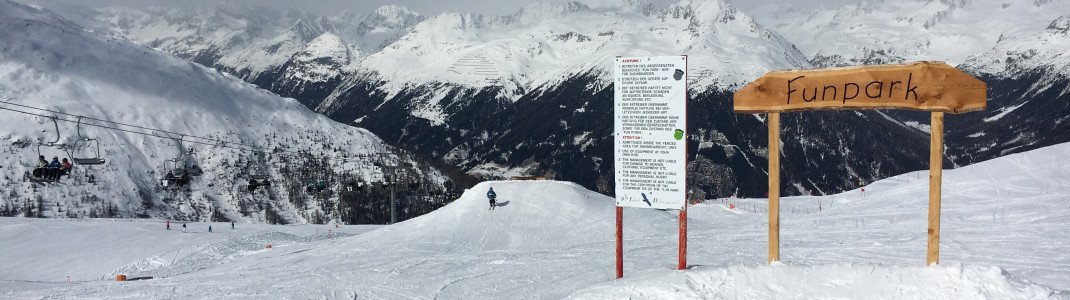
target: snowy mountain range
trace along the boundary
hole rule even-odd
[[[0,99],[4,108],[0,131],[3,143],[0,214],[42,217],[149,217],[169,219],[283,223],[384,223],[389,220],[388,190],[381,183],[398,180],[421,188],[399,191],[403,220],[446,204],[440,190],[448,178],[414,155],[388,145],[368,130],[340,124],[314,113],[292,99],[282,98],[224,73],[119,39],[95,34],[54,13],[5,0],[0,2],[0,77]],[[72,175],[55,183],[33,183],[27,179],[38,157],[99,157],[107,161],[100,166],[75,164]],[[165,187],[164,174],[186,164],[199,166],[204,175],[195,176],[187,187]],[[249,192],[248,185],[254,175],[265,177],[274,184]],[[325,191],[305,192],[306,182],[324,180]],[[351,182],[366,182],[368,187],[355,192],[345,186]],[[96,139],[98,150],[83,137]]]
[[[400,6],[386,6],[368,13],[342,12],[332,15],[318,15],[297,10],[277,11],[231,1],[218,8],[172,6],[151,8],[114,7],[86,9],[47,0],[41,4],[70,15],[97,32],[129,39],[231,74],[300,103],[335,120],[367,128],[388,141],[459,167],[472,174],[511,175],[547,175],[605,192],[610,191],[612,75],[607,71],[614,56],[688,55],[691,98],[689,113],[692,176],[705,179],[698,189],[721,196],[735,193],[760,197],[764,192],[765,141],[763,117],[731,113],[731,95],[736,88],[770,70],[944,59],[991,83],[989,110],[948,118],[949,168],[1069,140],[1056,129],[1065,127],[1068,65],[1064,54],[1067,1],[928,0],[924,1],[869,1],[832,9],[803,9],[780,6],[742,12],[727,0],[685,0],[661,8],[639,0],[589,1],[534,3],[506,16],[450,12],[427,17]],[[788,194],[831,193],[891,175],[925,168],[928,115],[907,111],[794,113],[786,117],[783,149],[784,162],[784,189]],[[873,139],[901,141],[899,145],[872,143]]]

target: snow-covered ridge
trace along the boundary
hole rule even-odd
[[[297,158],[276,152],[306,152],[335,159],[395,151],[366,130],[337,123],[310,111],[292,99],[282,98],[220,72],[122,40],[92,34],[50,13],[5,0],[0,2],[0,65],[0,100],[101,119],[254,146],[269,152],[261,157],[247,151],[195,144],[177,135],[149,136],[59,122],[60,143],[73,144],[80,129],[82,135],[99,139],[101,156],[108,161],[100,167],[75,166],[75,175],[59,184],[39,185],[23,181],[24,174],[34,168],[38,141],[50,141],[56,136],[50,119],[4,111],[0,129],[5,155],[2,161],[4,178],[0,207],[10,208],[45,203],[40,214],[50,217],[81,217],[108,209],[123,217],[154,216],[187,219],[206,219],[213,213],[233,220],[264,221],[263,211],[245,212],[246,205],[272,206],[287,222],[308,223],[312,214],[330,215],[329,209],[277,200],[305,198],[282,187],[288,178],[275,178],[278,187],[269,198],[243,192],[252,168],[260,166],[273,177],[302,163]],[[167,161],[192,146],[205,174],[196,180],[188,192],[176,194],[162,191],[158,185],[166,169]],[[332,165],[331,169],[352,171],[372,182],[384,174],[368,161],[364,164]],[[40,155],[67,157],[63,151],[43,146]],[[86,183],[85,175],[96,176],[98,184]],[[82,155],[92,154],[94,149],[74,149]],[[440,177],[435,170],[426,170],[428,178]]]
[[[328,32],[340,37],[356,58],[362,53],[375,52],[395,40],[424,18],[418,13],[397,5],[386,5],[372,12],[355,12],[343,10],[335,15],[314,14],[295,9],[281,11],[242,1],[220,3],[212,6],[189,5],[151,6],[137,8],[114,6],[99,8],[87,8],[75,3],[43,0],[45,6],[70,16],[97,32],[113,35],[151,46],[202,64],[225,69],[251,82],[262,73],[280,67],[305,48],[306,43]]]
[[[289,63],[291,67],[287,69],[286,78],[302,80],[308,82],[322,82],[339,75],[343,68],[351,63],[352,59],[352,54],[349,49],[337,35],[329,32],[325,32],[308,43],[302,51],[295,53]]]
[[[326,31],[337,35],[351,52],[351,64],[333,72],[337,75],[388,81],[387,93],[395,93],[407,87],[444,83],[474,87],[503,86],[503,96],[512,97],[583,74],[596,74],[605,79],[611,58],[622,55],[688,55],[693,88],[700,90],[712,87],[730,89],[774,69],[810,68],[810,61],[820,66],[890,63],[918,60],[943,60],[957,65],[1000,44],[1031,48],[1030,36],[1070,9],[1068,1],[943,0],[939,1],[867,1],[838,8],[799,8],[777,5],[751,11],[762,22],[755,22],[748,13],[740,12],[728,0],[683,0],[663,8],[640,0],[587,0],[567,2],[535,2],[509,15],[483,15],[468,13],[445,13],[429,18],[400,5],[386,5],[368,13],[346,12],[324,17],[298,11],[277,12],[229,4],[224,10],[154,9],[107,8],[83,18],[99,20],[96,27],[210,65],[217,64],[252,82],[259,74],[292,61],[293,55],[304,50],[305,44]]]
[[[1043,30],[1053,20],[1070,11],[1070,1],[1003,1],[997,0],[951,1],[920,1],[865,1],[836,9],[814,8],[786,8],[771,5],[752,11],[762,23],[772,27],[793,43],[817,64],[833,66],[925,60],[940,60],[955,65],[965,62],[969,56],[985,52],[1000,43],[1019,43],[1028,48],[1031,44],[1028,37]]]
[[[94,28],[147,44],[198,62],[221,66],[250,81],[263,73],[286,63],[310,41],[324,32],[334,33],[352,53],[352,64],[336,73],[343,75],[355,73],[371,74],[391,83],[386,92],[395,92],[407,86],[446,83],[478,88],[490,86],[503,87],[504,97],[514,97],[542,86],[552,85],[580,74],[597,74],[608,83],[610,61],[619,55],[689,55],[694,89],[727,88],[746,82],[771,69],[805,68],[810,66],[792,45],[757,23],[726,0],[687,0],[660,8],[642,0],[590,0],[558,3],[546,1],[532,3],[511,14],[499,16],[449,12],[427,18],[402,6],[387,5],[368,13],[343,12],[338,15],[322,17],[296,11],[285,13],[230,6],[225,10],[165,8],[136,9],[112,7],[97,11],[69,10],[94,22]]]
[[[647,9],[650,5],[633,1],[621,2],[628,5],[589,6],[579,2],[532,4],[510,16],[486,16],[471,14],[446,13],[420,23],[408,34],[382,51],[369,56],[360,63],[360,69],[374,72],[402,87],[413,83],[444,82],[473,86],[502,86],[506,95],[514,95],[546,85],[551,85],[580,74],[594,73],[604,80],[609,80],[608,72],[616,56],[689,55],[690,78],[695,89],[714,87],[726,88],[744,83],[771,69],[806,68],[810,66],[804,57],[778,35],[766,29],[724,0],[687,0],[656,10]]]
[[[1070,47],[1070,12],[1066,12],[1067,14],[1052,20],[1042,31],[1012,39],[1001,40],[989,51],[972,57],[965,64],[966,69],[973,71],[1010,78],[1016,78],[1024,73],[1046,71],[1049,76],[1060,76],[1064,79],[1070,79],[1070,55],[1067,51]],[[1039,80],[1038,84],[1045,84],[1057,79],[1049,77],[1044,80]]]

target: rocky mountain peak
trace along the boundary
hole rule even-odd
[[[1070,15],[1062,16],[1053,21],[1046,29],[1049,33],[1066,35],[1070,29]]]

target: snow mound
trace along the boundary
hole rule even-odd
[[[456,201],[431,213],[357,237],[353,241],[361,245],[374,245],[378,247],[402,248],[445,253],[464,251],[543,249],[559,249],[614,240],[614,227],[615,203],[613,198],[596,193],[571,182],[543,181],[493,181],[481,183],[468,190]],[[625,235],[632,238],[659,234],[651,224],[675,225],[675,216],[669,213],[655,210],[633,210],[625,209]],[[497,205],[494,210],[490,210],[486,194],[489,188],[494,188],[497,195]]]
[[[643,272],[622,280],[591,287],[571,295],[572,299],[605,299],[648,298],[652,297],[666,299],[786,299],[799,298],[816,299],[825,298],[870,299],[877,298],[898,299],[1054,299],[1063,296],[1048,288],[1012,277],[1000,267],[952,265],[933,267],[913,267],[858,264],[837,264],[820,266],[794,266],[756,267],[702,268],[686,272],[662,270]]]

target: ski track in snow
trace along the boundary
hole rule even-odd
[[[543,298],[698,297],[716,295],[750,298],[811,295],[816,297],[873,296],[905,298],[986,296],[996,298],[1066,297],[1070,282],[1070,204],[1070,144],[1062,144],[944,172],[941,267],[925,268],[928,180],[925,171],[904,174],[870,184],[863,195],[859,190],[826,196],[787,197],[782,200],[781,251],[783,266],[766,267],[766,218],[763,199],[714,199],[689,208],[689,272],[676,271],[676,212],[625,208],[625,280],[613,281],[613,200],[565,182],[482,182],[453,203],[431,214],[390,226],[348,226],[333,229],[333,237],[325,237],[326,226],[239,225],[238,231],[220,223],[216,233],[204,233],[205,223],[192,224],[190,233],[164,230],[158,220],[47,220],[16,218],[0,218],[0,239],[14,242],[0,246],[0,296],[20,298],[54,297],[155,298],[247,297],[408,299]],[[489,211],[484,192],[492,185],[501,197],[498,208]],[[953,287],[945,294],[935,294],[919,277]],[[155,276],[153,280],[117,282],[111,280],[118,271],[132,277]],[[877,294],[865,294],[865,286],[873,286]],[[812,294],[791,294],[800,287]],[[735,204],[736,210],[722,206],[722,202]],[[273,249],[263,249],[265,243],[274,243]]]

